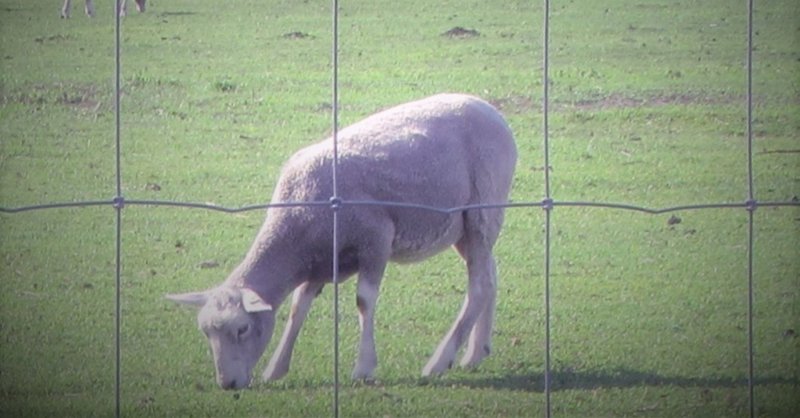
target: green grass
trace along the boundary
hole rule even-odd
[[[747,416],[747,212],[742,209],[718,209],[651,215],[606,209],[559,207],[553,212],[552,261],[553,412],[558,416]],[[553,2],[551,25],[550,175],[555,200],[629,203],[655,208],[696,203],[743,202],[747,197],[745,101],[746,13],[744,2],[685,2],[610,0],[602,2]],[[151,3],[146,14],[131,13],[122,26],[122,182],[125,198],[209,202],[232,207],[267,201],[282,162],[297,149],[330,133],[330,4],[322,2],[244,0],[224,5],[210,0],[171,0]],[[240,261],[262,221],[263,213],[226,214],[175,208],[129,206],[123,211],[122,266],[122,416],[331,416],[332,393],[332,289],[319,297],[303,330],[288,377],[235,393],[216,389],[210,357],[193,311],[166,302],[162,294],[214,286]],[[342,284],[342,363],[341,414],[348,417],[543,416],[544,406],[543,211],[511,208],[497,251],[501,279],[493,354],[475,371],[456,370],[438,379],[421,379],[418,374],[460,307],[465,285],[463,266],[448,252],[422,264],[389,268],[377,313],[378,376],[373,385],[347,381],[358,339],[353,281]],[[0,215],[0,416],[108,416],[114,413],[114,211],[109,206]],[[516,134],[520,156],[512,196],[515,201],[540,201],[544,193],[541,123],[542,9],[527,2],[358,2],[342,2],[340,18],[340,116],[343,125],[387,106],[442,91],[463,91],[484,97],[501,107]],[[58,3],[0,0],[0,207],[51,202],[110,199],[114,196],[113,27],[110,2],[98,2],[96,19],[86,19],[77,7],[70,20],[58,19]],[[800,209],[760,207],[755,213],[755,412],[764,417],[800,416]],[[800,196],[800,7],[793,1],[756,2],[754,97],[755,192],[759,201],[790,201]],[[456,38],[441,35],[456,26],[477,31],[479,35]]]

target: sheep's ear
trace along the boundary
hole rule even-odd
[[[202,292],[194,292],[179,294],[169,294],[164,296],[169,300],[182,304],[184,304],[192,306],[201,307],[205,305],[208,299],[208,291],[204,291]]]
[[[256,292],[248,288],[242,288],[241,290],[243,307],[246,312],[250,313],[268,311],[272,311],[273,307],[269,304],[264,301]]]

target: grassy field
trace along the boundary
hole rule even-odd
[[[552,272],[553,411],[556,416],[734,417],[747,415],[747,212],[743,209],[712,209],[653,215],[607,209],[559,207],[553,211]],[[704,203],[741,203],[747,198],[746,143],[746,2],[610,0],[551,2],[551,192],[557,201],[623,202],[651,207]],[[327,136],[331,128],[331,14],[329,1],[270,1],[152,0],[145,14],[132,13],[122,24],[122,182],[125,198],[188,201],[233,206],[266,203],[282,162],[298,148]],[[122,415],[128,417],[305,417],[332,416],[332,289],[318,297],[303,331],[287,378],[234,393],[217,389],[205,339],[195,326],[195,312],[164,301],[163,294],[212,287],[242,258],[264,216],[260,211],[232,215],[198,210],[128,205],[122,213]],[[455,254],[446,253],[422,264],[389,268],[377,313],[378,377],[371,385],[347,381],[358,338],[353,281],[342,285],[342,417],[504,417],[544,415],[543,213],[540,209],[511,209],[496,252],[501,275],[494,352],[476,371],[455,370],[438,379],[420,379],[420,370],[457,313],[465,287],[464,270]],[[114,413],[114,211],[110,206],[0,214],[0,417],[107,417]],[[512,195],[513,201],[541,201],[545,190],[542,145],[542,10],[539,2],[505,1],[379,2],[341,1],[340,30],[340,106],[343,125],[390,105],[448,90],[480,95],[500,107],[516,134],[520,156]],[[59,19],[58,1],[0,0],[0,207],[64,201],[107,200],[114,196],[114,25],[110,2],[98,2],[95,19],[84,18],[78,3],[70,20]],[[755,411],[762,417],[800,417],[800,208],[759,208],[755,213]],[[800,183],[800,4],[791,0],[756,2],[754,85],[754,158],[756,198],[761,201],[798,201]]]

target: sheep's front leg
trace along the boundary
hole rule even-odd
[[[120,0],[121,2],[119,8],[120,8],[119,13],[120,16],[123,17],[127,15],[127,0]],[[136,7],[139,12],[144,12],[146,7],[146,0],[136,0]]]
[[[95,9],[93,4],[93,0],[86,0],[85,5],[85,12],[88,17],[93,17],[95,13]]]
[[[487,313],[489,309],[496,292],[494,276],[494,262],[490,251],[484,248],[471,248],[468,243],[458,243],[457,248],[467,261],[469,280],[468,292],[466,296],[459,315],[449,331],[440,343],[435,352],[423,369],[423,376],[439,375],[452,367],[457,353],[471,331],[473,337],[464,361],[469,364],[475,364],[487,354],[489,349],[487,339],[491,332],[491,319]],[[476,323],[480,317],[480,322],[476,328]]]
[[[305,282],[294,291],[290,313],[280,341],[269,363],[262,376],[263,380],[276,380],[281,378],[288,373],[295,342],[304,321],[307,315],[314,298],[318,295],[324,285],[322,282]]]
[[[357,296],[357,305],[359,312],[359,320],[361,332],[361,336],[356,364],[352,373],[352,379],[357,380],[371,378],[377,365],[377,356],[374,339],[374,319],[375,309],[379,292],[379,286],[380,276],[377,277],[378,283],[373,282],[371,278],[359,277]]]

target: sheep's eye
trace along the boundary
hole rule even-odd
[[[241,339],[242,338],[248,333],[250,329],[250,327],[249,323],[238,328],[237,333],[237,338]]]

